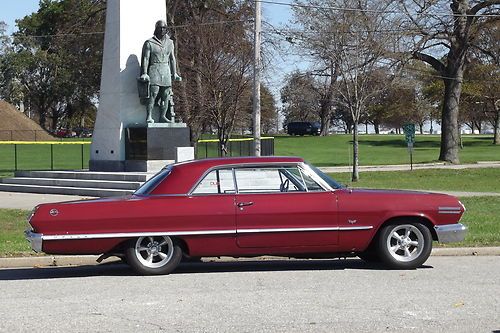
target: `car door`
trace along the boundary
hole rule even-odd
[[[234,169],[237,188],[235,203],[237,207],[236,214],[237,246],[244,248],[315,246],[334,245],[338,243],[337,203],[335,193],[326,190],[302,173],[297,166],[285,166],[251,167]]]

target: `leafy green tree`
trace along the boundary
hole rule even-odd
[[[17,21],[18,31],[13,36],[13,46],[11,51],[3,55],[2,70],[8,73],[6,80],[13,88],[18,81],[23,101],[33,109],[38,116],[40,125],[46,129],[50,118],[50,128],[54,130],[61,125],[70,124],[74,117],[86,118],[89,113],[94,115],[100,82],[105,8],[105,0],[63,0],[59,1],[41,0],[38,11]]]
[[[443,97],[441,121],[441,143],[439,160],[455,163],[459,163],[458,150],[460,143],[459,107],[468,60],[474,49],[489,52],[486,48],[481,46],[481,37],[489,35],[491,30],[498,26],[498,20],[500,0],[487,0],[479,1],[457,0],[420,1],[406,0],[401,0],[399,12],[407,18],[401,18],[401,27],[406,30],[411,38],[407,39],[411,45],[409,49],[413,58],[424,62],[431,66],[442,80],[444,93]],[[448,12],[443,12],[443,8],[449,8]]]

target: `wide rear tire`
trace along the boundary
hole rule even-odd
[[[413,269],[421,266],[429,258],[432,248],[432,236],[430,231],[427,227],[420,223],[412,222],[397,224],[390,224],[383,227],[380,232],[377,242],[377,251],[380,258],[384,264],[393,269]]]
[[[161,275],[168,274],[177,268],[182,258],[182,248],[168,236],[154,236],[152,237],[141,237],[129,241],[125,254],[126,260],[127,262],[135,272],[141,275]]]

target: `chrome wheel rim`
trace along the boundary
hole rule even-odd
[[[174,250],[173,242],[170,237],[166,236],[157,236],[153,237],[141,237],[136,241],[135,246],[135,255],[141,264],[147,267],[152,268],[157,268],[162,267],[168,263],[172,259]]]
[[[424,248],[425,239],[421,231],[413,225],[397,225],[389,233],[386,243],[387,249],[391,256],[399,262],[409,262],[418,258],[422,252]]]

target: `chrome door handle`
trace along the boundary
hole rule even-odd
[[[237,206],[241,208],[241,207],[253,205],[253,202],[240,202],[236,204],[238,205]]]

